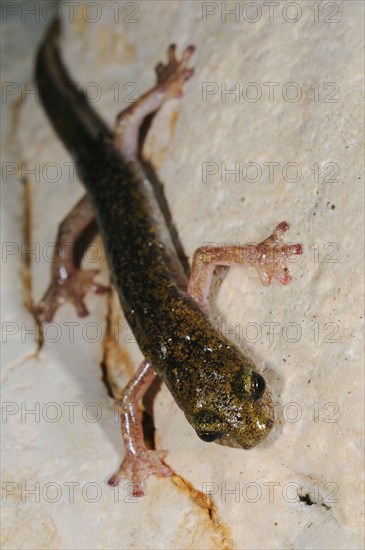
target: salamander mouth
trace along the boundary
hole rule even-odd
[[[223,435],[218,439],[214,442],[222,446],[225,446],[233,448],[246,448],[248,447],[244,447],[235,440],[228,435]]]

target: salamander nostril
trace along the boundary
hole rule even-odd
[[[266,385],[265,381],[263,377],[257,373],[252,374],[251,387],[254,399],[256,400],[260,399],[265,391],[266,387]]]

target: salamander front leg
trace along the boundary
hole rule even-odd
[[[108,289],[104,286],[94,282],[94,277],[98,274],[98,270],[81,271],[75,261],[75,246],[83,231],[93,222],[95,215],[89,197],[85,195],[62,222],[59,227],[52,266],[52,274],[51,283],[35,311],[41,322],[50,322],[59,306],[67,302],[73,303],[80,318],[86,316],[88,312],[83,300],[84,296],[89,292],[103,295]]]
[[[277,279],[280,284],[287,285],[291,280],[285,261],[289,257],[293,255],[300,255],[304,252],[302,244],[287,245],[283,243],[283,237],[290,225],[286,222],[281,222],[269,237],[257,245],[236,246],[204,246],[197,249],[194,254],[191,273],[188,288],[188,294],[197,301],[202,310],[208,312],[209,293],[213,272],[216,266],[251,265],[256,269],[262,282],[265,286],[270,285],[273,278]]]
[[[144,495],[143,486],[143,481],[151,475],[157,475],[166,477],[174,473],[163,461],[166,451],[150,450],[145,446],[142,424],[138,408],[138,403],[150,386],[156,375],[151,365],[144,360],[124,390],[120,404],[122,437],[126,448],[125,456],[118,471],[108,481],[109,485],[114,486],[118,485],[121,478],[126,478],[133,483],[133,496],[139,497]]]

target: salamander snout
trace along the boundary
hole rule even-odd
[[[200,406],[189,419],[200,439],[205,442],[212,442],[231,447],[249,449],[255,446],[267,436],[274,423],[274,411],[271,394],[262,375],[254,370],[239,366],[235,373],[231,372],[229,377],[222,379],[220,384],[216,379],[214,387],[210,389],[205,401],[199,393]]]

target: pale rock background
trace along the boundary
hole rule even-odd
[[[6,95],[2,105],[3,211],[2,316],[3,482],[2,547],[13,548],[227,548],[363,548],[363,234],[363,3],[355,1],[316,3],[300,1],[279,3],[272,16],[267,2],[240,2],[238,16],[224,15],[221,2],[170,1],[67,3],[59,7],[64,25],[62,56],[74,79],[96,96],[93,106],[110,125],[133,91],[135,97],[154,83],[153,67],[162,59],[169,43],[176,42],[180,50],[191,42],[198,47],[193,61],[196,71],[181,101],[171,101],[155,119],[144,150],[162,181],[171,212],[187,255],[204,242],[229,243],[259,242],[283,219],[292,224],[287,241],[304,243],[305,255],[289,265],[294,279],[290,286],[262,288],[254,270],[230,269],[214,288],[213,321],[252,356],[264,372],[277,403],[277,421],[268,439],[254,450],[241,451],[200,442],[164,386],[155,399],[156,447],[168,449],[168,462],[177,474],[170,480],[149,479],[143,499],[132,499],[124,483],[117,494],[105,485],[123,455],[118,419],[104,378],[117,396],[141,357],[114,298],[88,296],[89,317],[78,320],[71,306],[62,307],[39,345],[31,332],[37,328],[30,310],[48,286],[50,269],[49,256],[57,225],[84,191],[76,178],[70,178],[69,157],[54,134],[34,93],[32,77],[35,49],[51,17],[47,2],[3,3],[2,64]],[[258,163],[263,175],[255,183],[252,166],[247,177],[222,176],[221,163],[246,169],[247,162]],[[89,250],[89,264],[101,266],[100,281],[109,282],[100,239]],[[282,99],[286,84],[292,82],[302,93],[297,102]],[[223,85],[230,89],[237,83],[243,96],[220,98]],[[213,162],[218,170],[203,182],[202,165]],[[207,81],[218,91],[203,101],[202,90]],[[287,162],[299,164],[302,174],[296,182],[293,167],[283,174]],[[250,82],[263,93],[261,99],[252,103],[254,88],[244,88]],[[271,182],[267,162],[280,163]],[[34,255],[21,254],[22,245],[36,246]],[[49,163],[56,163],[61,175],[52,183],[55,173]],[[268,82],[277,83],[270,102]],[[21,174],[21,163],[36,173]],[[268,323],[276,323],[274,336],[270,337]],[[214,12],[204,20],[203,9]],[[291,99],[295,90],[292,85],[287,91]],[[28,10],[34,6],[38,20]]]

